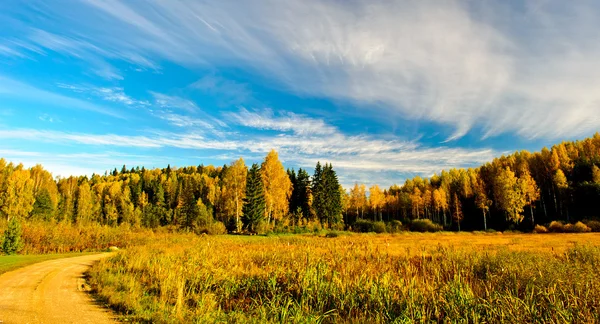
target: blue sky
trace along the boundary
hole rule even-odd
[[[600,8],[593,0],[570,3],[562,1],[457,1],[242,1],[11,1],[0,3],[0,156],[29,166],[39,162],[56,175],[101,173],[124,164],[156,167],[227,163],[242,156],[248,163],[260,162],[269,150],[277,149],[286,167],[313,169],[316,161],[332,162],[345,186],[358,182],[388,186],[415,175],[428,176],[445,168],[477,166],[499,155],[523,149],[534,151],[560,141],[586,138],[600,129]]]

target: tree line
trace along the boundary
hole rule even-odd
[[[9,222],[12,217],[21,220],[63,222],[78,224],[98,223],[113,226],[124,224],[154,228],[160,226],[174,226],[191,230],[203,229],[218,221],[231,231],[256,231],[259,226],[271,228],[277,224],[295,225],[315,221],[331,224],[341,221],[341,189],[335,172],[330,164],[323,166],[317,162],[314,177],[309,177],[306,170],[298,169],[299,178],[290,176],[295,170],[285,170],[275,150],[267,155],[262,163],[252,165],[249,171],[242,158],[221,167],[199,165],[179,168],[147,169],[141,167],[116,169],[103,175],[77,176],[55,179],[40,164],[28,169],[0,159],[0,215]],[[317,204],[311,204],[316,197]]]
[[[596,219],[600,216],[600,134],[596,133],[593,137],[578,141],[561,143],[534,153],[523,151],[500,157],[477,168],[447,170],[427,178],[416,177],[406,180],[402,186],[395,185],[383,190],[377,185],[368,188],[363,184],[355,184],[344,197],[347,207],[344,213],[346,223],[351,224],[360,218],[375,221],[428,219],[450,229],[461,230],[514,229],[529,230],[537,224],[545,224],[556,220],[570,223],[586,219]]]
[[[426,219],[453,230],[526,229],[555,220],[570,222],[586,219],[594,219],[600,217],[600,134],[596,133],[593,137],[573,142],[564,142],[534,153],[523,151],[497,158],[477,168],[445,170],[428,178],[416,177],[386,189],[357,183],[347,191],[341,187],[332,165],[317,163],[312,176],[303,168],[286,170],[273,149],[262,162],[248,168],[242,158],[222,166],[190,166],[179,168],[146,169],[142,167],[116,169],[103,175],[81,176],[55,179],[40,164],[28,169],[0,159],[0,216],[8,220],[12,218],[39,221],[66,222],[78,224],[98,223],[113,226],[124,224],[147,227],[172,226],[193,230],[201,229],[218,222],[231,231],[256,231],[263,228],[303,226],[312,222],[331,228],[350,228],[357,220],[409,222],[416,219]]]

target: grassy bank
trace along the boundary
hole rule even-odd
[[[600,265],[599,234],[512,235],[508,234],[411,234],[395,235],[343,235],[333,238],[306,236],[264,237],[199,237],[180,235],[156,241],[146,246],[133,247],[99,263],[90,272],[90,279],[101,299],[136,321],[169,322],[383,322],[399,321],[536,322],[600,322],[600,275],[596,269]]]
[[[80,256],[89,254],[93,254],[91,253],[73,253],[55,254],[33,255],[10,255],[0,256],[0,275],[6,272],[10,271],[33,264],[49,260]]]

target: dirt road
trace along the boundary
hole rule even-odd
[[[114,316],[107,310],[97,305],[88,293],[83,274],[94,262],[110,255],[106,253],[46,261],[0,275],[0,323],[4,324],[19,323],[115,323]]]

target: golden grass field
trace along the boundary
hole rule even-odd
[[[162,236],[150,244],[121,250],[115,257],[102,261],[90,270],[90,278],[99,298],[133,322],[295,322],[355,322],[359,323],[408,322],[574,322],[587,323],[600,321],[600,234],[560,234],[406,233],[387,235],[341,233],[336,237],[310,235],[256,236],[206,236],[182,235]]]

